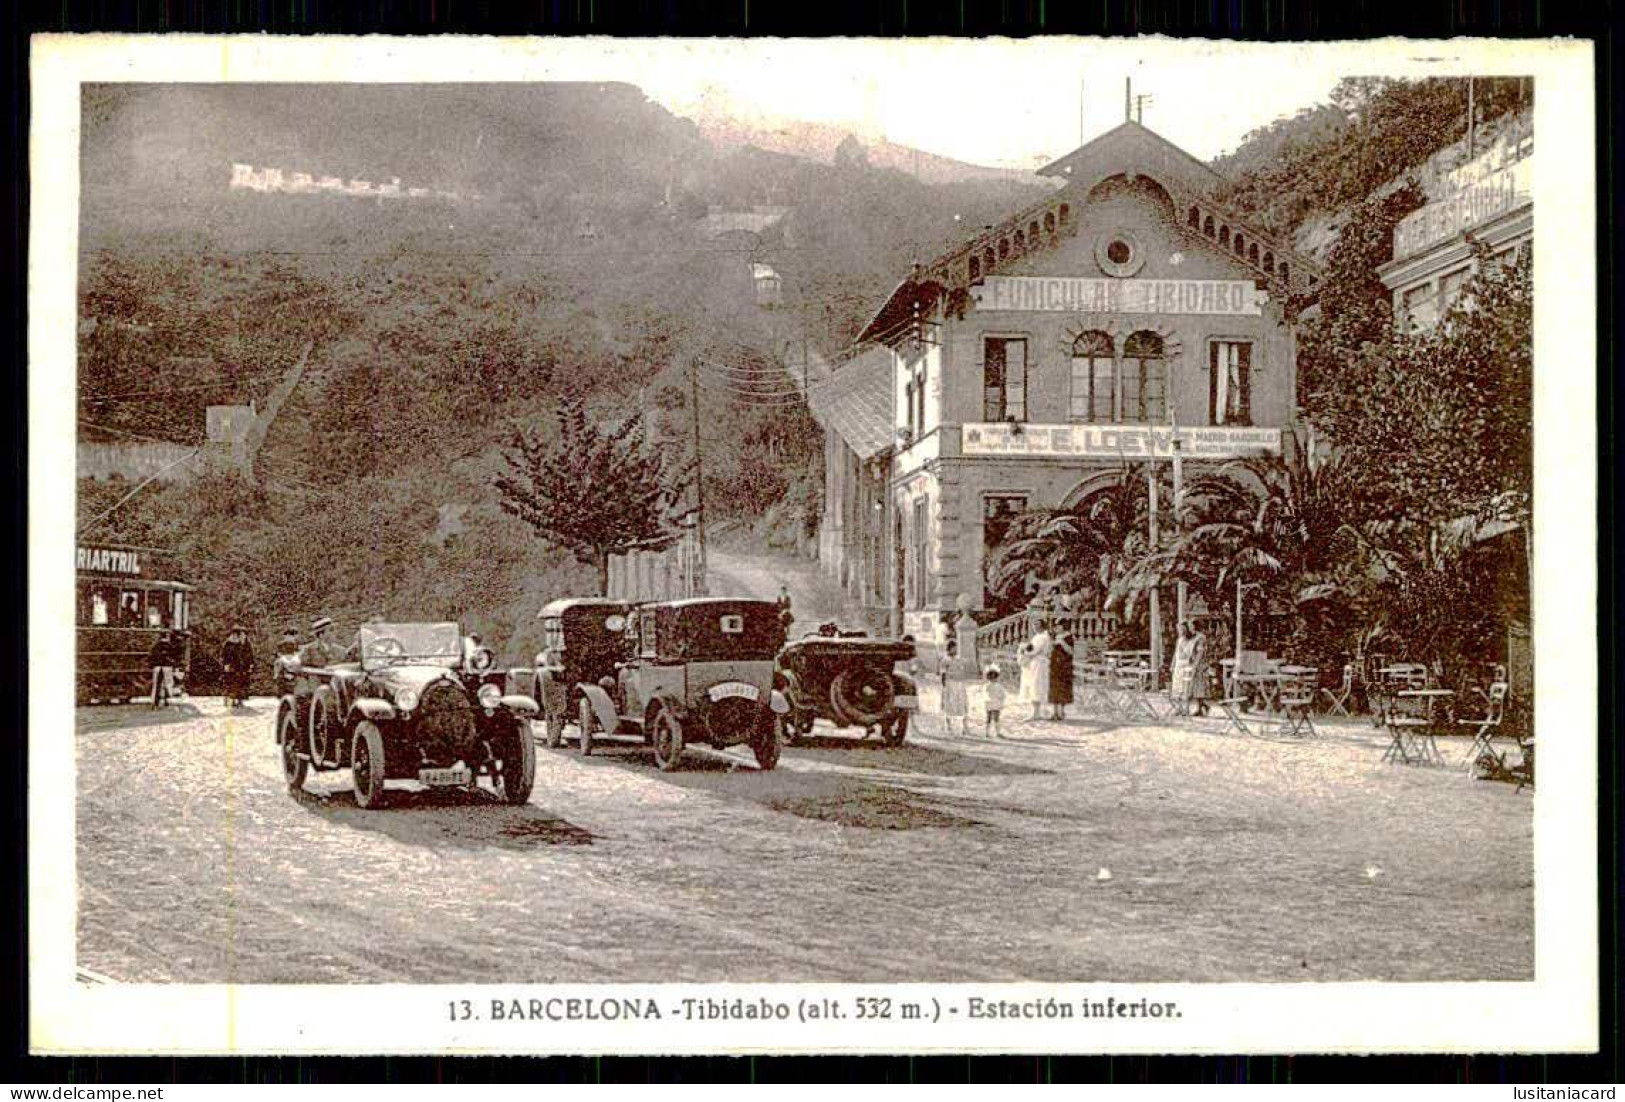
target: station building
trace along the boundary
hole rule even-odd
[[[880,525],[869,537],[843,530],[853,548],[882,547],[886,565],[863,572],[865,587],[884,594],[893,628],[931,639],[941,615],[965,601],[976,610],[988,607],[983,568],[1012,516],[1027,509],[1073,507],[1112,479],[1125,463],[1172,459],[1177,445],[1187,468],[1290,448],[1296,409],[1295,341],[1290,299],[1307,294],[1321,275],[1313,263],[1214,200],[1224,179],[1198,160],[1138,123],[1126,122],[1040,170],[1064,182],[1053,194],[915,269],[879,307],[859,339],[887,350],[879,369],[890,389],[891,434],[879,508],[854,495],[842,523]]]

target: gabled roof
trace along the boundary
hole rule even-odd
[[[1206,247],[1229,252],[1269,281],[1281,280],[1275,262],[1288,272],[1283,282],[1287,295],[1313,287],[1322,272],[1317,264],[1294,249],[1291,241],[1261,232],[1211,197],[1226,178],[1174,144],[1138,123],[1125,122],[1042,168],[1040,174],[1067,178],[1071,184],[970,238],[925,265],[916,265],[913,274],[899,283],[861,333],[858,341],[889,341],[904,331],[917,308],[923,318],[931,313],[940,296],[967,288],[970,284],[995,273],[1000,266],[1048,248],[1077,231],[1076,205],[1097,183],[1116,175],[1142,176],[1158,183],[1175,204],[1177,229]],[[1232,233],[1254,246],[1244,253],[1231,250]]]
[[[1134,121],[1125,121],[1038,170],[1037,175],[1070,178],[1093,162],[1124,147],[1131,148],[1138,143],[1172,158],[1189,176],[1185,183],[1206,191],[1214,190],[1226,181],[1223,176],[1180,147],[1153,131]]]

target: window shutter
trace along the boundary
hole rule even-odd
[[[1240,423],[1244,425],[1251,425],[1250,400],[1250,361],[1251,343],[1241,343],[1236,346],[1236,352],[1238,359],[1238,380],[1239,384],[1238,407]]]

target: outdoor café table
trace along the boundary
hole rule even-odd
[[[1097,704],[1113,715],[1123,715],[1125,708],[1119,697],[1115,666],[1104,662],[1087,662],[1080,665],[1081,681],[1078,705],[1086,711],[1093,704]]]
[[[1102,652],[1102,658],[1106,665],[1113,667],[1130,666],[1149,666],[1151,655],[1150,650],[1110,650]]]
[[[1444,765],[1444,760],[1434,738],[1439,725],[1436,716],[1437,707],[1455,696],[1454,690],[1419,688],[1398,690],[1393,696],[1400,701],[1409,700],[1420,701],[1424,707],[1426,715],[1413,715],[1391,707],[1385,709],[1384,722],[1394,737],[1383,757],[1385,761],[1398,760],[1406,764],[1417,761],[1427,764]]]
[[[1152,703],[1151,685],[1153,673],[1149,665],[1116,666],[1115,673],[1121,712],[1125,717],[1135,713],[1142,714],[1153,720],[1161,720]]]
[[[1245,695],[1249,686],[1256,690],[1264,711],[1273,713],[1276,709],[1276,701],[1280,694],[1282,682],[1291,678],[1281,670],[1270,670],[1265,672],[1232,674],[1232,678],[1237,687],[1236,695]]]

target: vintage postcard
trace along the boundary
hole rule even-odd
[[[1163,40],[441,40],[40,36],[32,45],[30,911],[32,1046],[48,1053],[1353,1052],[1588,1052],[1597,1042],[1593,52],[1586,42],[1181,43]]]

